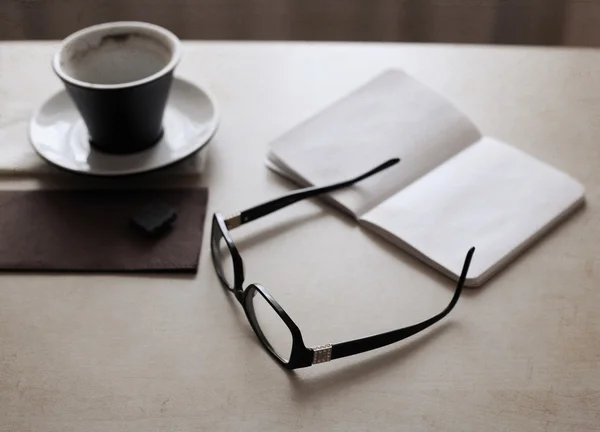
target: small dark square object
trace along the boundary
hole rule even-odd
[[[156,235],[160,234],[170,229],[177,216],[176,211],[170,206],[164,203],[158,202],[144,207],[139,213],[132,217],[132,223],[147,234]]]

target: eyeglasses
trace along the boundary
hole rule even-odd
[[[220,213],[215,213],[212,220],[211,241],[211,255],[216,272],[223,286],[231,291],[242,306],[250,324],[260,341],[271,355],[287,369],[302,368],[340,358],[366,352],[395,343],[418,333],[436,323],[449,314],[456,304],[460,296],[475,248],[471,248],[468,252],[454,293],[448,305],[443,311],[429,319],[411,326],[351,341],[308,348],[304,344],[301,332],[296,324],[264,287],[257,283],[251,284],[244,288],[244,264],[230,233],[235,228],[269,214],[299,201],[347,187],[389,168],[398,163],[400,159],[391,159],[368,172],[353,179],[321,187],[308,187],[227,217],[223,217]]]

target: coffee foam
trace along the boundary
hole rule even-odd
[[[75,46],[70,47],[68,54],[61,62],[61,66],[65,73],[78,80],[93,84],[119,84],[137,81],[157,73],[169,63],[172,55],[171,50],[160,40],[139,32],[121,32],[77,41]]]

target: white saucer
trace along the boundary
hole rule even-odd
[[[164,118],[164,134],[162,139],[150,149],[128,155],[112,155],[101,152],[90,146],[86,127],[75,106],[64,90],[50,97],[32,116],[29,130],[31,143],[38,154],[50,163],[67,170],[83,174],[103,176],[115,176],[142,173],[165,167],[181,160],[198,151],[208,144],[217,129],[219,121],[219,113],[214,99],[208,92],[181,78],[175,78],[172,87]]]

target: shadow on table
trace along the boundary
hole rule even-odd
[[[314,400],[315,396],[321,396],[325,397],[330,393],[334,393],[342,389],[346,390],[378,375],[384,373],[386,369],[402,367],[402,362],[408,360],[417,351],[423,349],[438,338],[453,328],[458,326],[454,323],[450,321],[443,323],[424,334],[416,336],[399,346],[381,354],[376,354],[377,350],[367,354],[369,358],[347,366],[340,364],[340,360],[334,360],[329,364],[333,370],[319,373],[307,378],[302,376],[301,371],[288,374],[290,385],[294,398],[301,401],[307,399]]]

